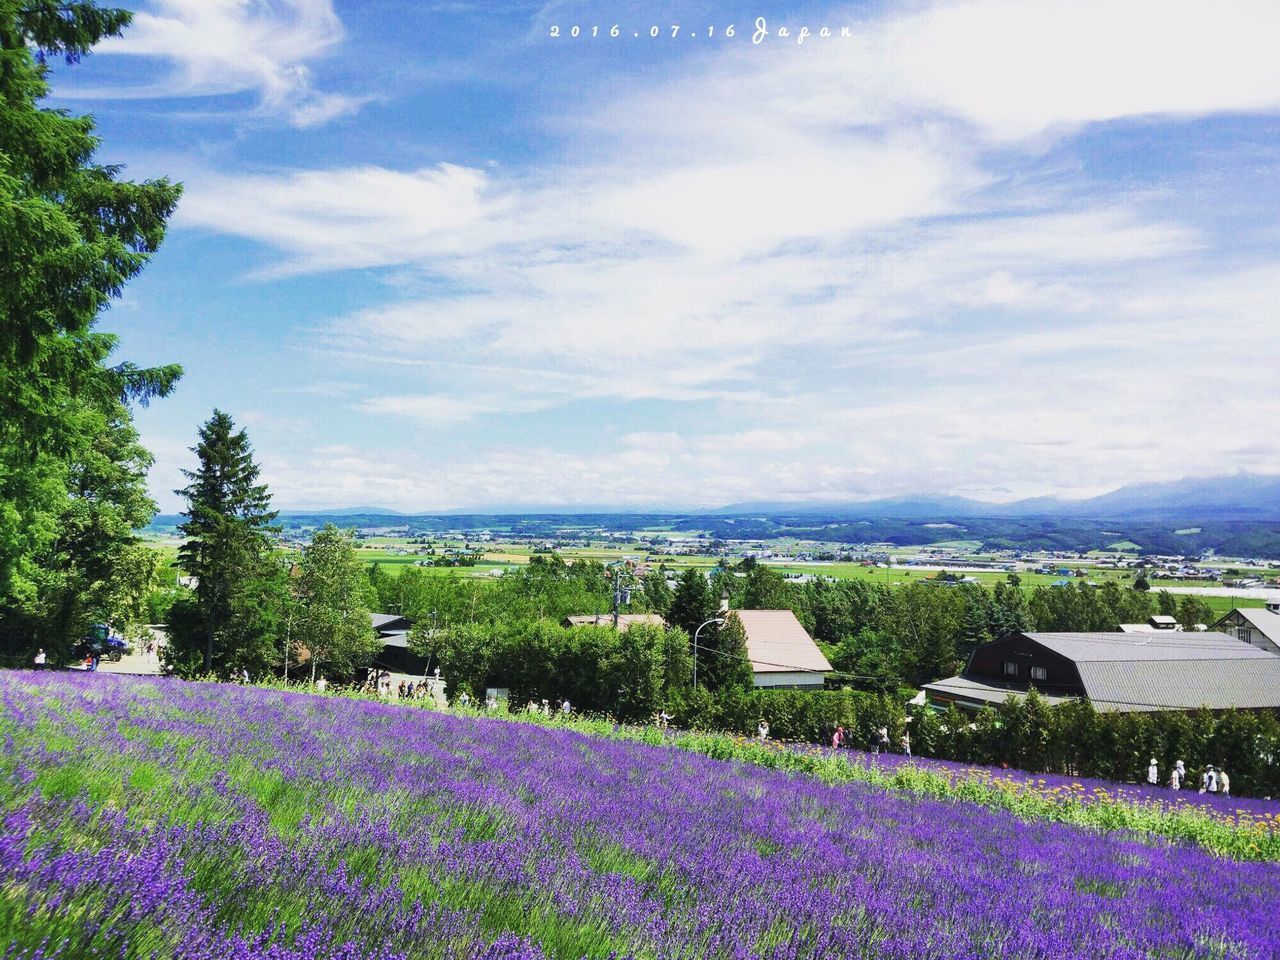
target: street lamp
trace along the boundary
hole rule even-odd
[[[697,662],[698,640],[699,635],[702,629],[711,624],[715,624],[724,625],[725,619],[721,617],[709,619],[701,624],[696,628],[693,640],[693,687],[696,691],[697,683]]]

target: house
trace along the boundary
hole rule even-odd
[[[633,625],[652,625],[665,628],[665,622],[660,614],[652,613],[640,614],[618,614],[618,629],[624,630]],[[563,618],[562,625],[566,627],[592,625],[613,626],[613,617],[611,613],[586,615],[574,615]]]
[[[409,632],[413,623],[406,617],[395,614],[384,614],[372,613],[371,624],[383,644],[383,650],[374,660],[374,664],[393,673],[421,676],[425,675],[430,665],[430,658],[413,652],[409,647]]]
[[[1214,630],[1233,636],[1242,641],[1274,654],[1280,654],[1280,612],[1274,611],[1269,606],[1265,609],[1255,608],[1235,608],[1212,626]]]
[[[953,704],[972,709],[1001,703],[1007,696],[1025,694],[1032,686],[1052,704],[1074,698],[1090,700],[1099,711],[1134,712],[1169,710],[1280,709],[1280,657],[1222,632],[1149,631],[1145,633],[1026,633],[977,647],[962,675],[924,685],[929,701],[937,705]]]
[[[830,663],[791,610],[732,610],[742,623],[746,637],[747,654],[750,660],[756,687],[779,688],[822,688],[826,673],[832,670]]]

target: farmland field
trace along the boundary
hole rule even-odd
[[[567,730],[432,713],[411,707],[214,684],[15,672],[0,675],[4,831],[0,844],[0,941],[8,958],[104,956],[210,958],[454,958],[458,960],[621,958],[1274,958],[1280,923],[1274,908],[1280,865],[1217,859],[1197,847],[1017,818],[1004,812],[885,791],[870,784],[830,785],[764,768],[719,761],[670,747],[610,741]]]

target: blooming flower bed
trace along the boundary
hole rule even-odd
[[[1220,860],[1193,846],[1094,831],[857,783],[832,785],[762,767],[729,763],[671,747],[608,740],[569,730],[443,714],[376,703],[231,686],[86,675],[0,674],[0,732],[5,790],[0,801],[0,942],[6,957],[359,958],[770,958],[1263,958],[1276,956],[1280,865]]]
[[[860,762],[872,764],[888,769],[896,769],[906,764],[947,775],[955,780],[969,779],[1001,785],[1016,791],[1033,791],[1044,796],[1088,802],[1106,801],[1133,804],[1156,804],[1167,809],[1197,809],[1221,818],[1243,823],[1254,822],[1265,824],[1269,829],[1280,830],[1280,801],[1200,793],[1194,788],[1175,791],[1167,788],[1136,784],[1125,784],[1094,778],[1066,776],[924,758],[908,758],[899,754],[876,754],[845,751]]]

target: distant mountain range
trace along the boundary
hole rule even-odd
[[[1280,475],[1237,474],[1229,476],[1184,479],[1171,482],[1128,485],[1103,495],[1085,499],[1038,497],[1006,503],[993,503],[956,496],[912,495],[860,501],[755,501],[734,503],[718,508],[692,510],[657,506],[623,508],[604,505],[492,505],[432,512],[409,513],[371,505],[317,510],[281,510],[284,517],[442,517],[652,515],[696,516],[769,515],[869,519],[1058,518],[1107,520],[1111,519],[1280,520]]]
[[[296,509],[279,511],[281,516],[302,516],[311,517],[332,516],[336,517],[357,516],[374,516],[397,517],[409,516],[409,514],[383,507],[364,506],[337,508],[318,510],[302,510]]]
[[[711,512],[720,515],[762,514],[777,515],[816,515],[857,518],[1016,518],[1135,519],[1280,520],[1280,475],[1240,474],[1226,477],[1190,478],[1172,482],[1129,485],[1103,495],[1087,499],[1033,498],[998,504],[952,496],[911,496],[842,503],[802,502],[748,502],[731,504]]]

